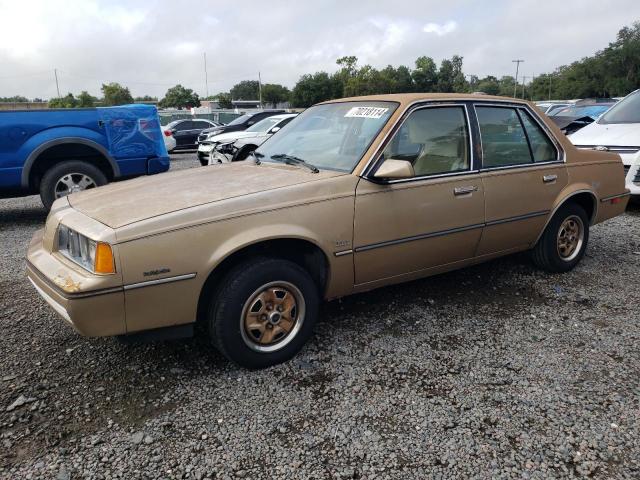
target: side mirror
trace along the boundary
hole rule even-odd
[[[411,163],[405,160],[387,159],[382,164],[375,173],[373,177],[379,179],[403,179],[415,177],[415,173]]]
[[[273,134],[280,130],[282,128],[277,126],[275,127],[273,127],[270,131],[271,134]]]

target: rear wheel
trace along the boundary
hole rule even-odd
[[[45,172],[40,183],[40,193],[41,199],[45,207],[49,210],[56,199],[81,191],[98,187],[107,183],[107,176],[97,167],[84,161],[74,160],[58,163]]]
[[[221,282],[221,287],[211,302],[208,315],[209,332],[214,346],[230,360],[242,366],[254,369],[267,367],[289,360],[302,348],[311,335],[318,315],[319,295],[317,286],[307,271],[296,264],[287,260],[259,257],[250,259],[234,268]]]
[[[556,213],[547,226],[542,236],[533,250],[532,255],[533,261],[538,267],[550,272],[565,272],[574,268],[580,261],[584,255],[587,246],[589,235],[589,221],[585,210],[580,206],[574,203],[570,203],[562,206]]]

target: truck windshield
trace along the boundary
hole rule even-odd
[[[273,161],[272,156],[280,159],[283,155],[299,158],[321,169],[325,169],[351,172],[397,107],[398,103],[392,102],[358,101],[323,104],[309,108],[289,123],[282,133],[274,136],[262,145],[256,152],[262,161]]]
[[[603,124],[617,124],[640,123],[640,89],[630,94],[615,105],[605,114],[599,119],[598,123]]]

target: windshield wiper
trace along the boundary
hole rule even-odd
[[[298,157],[292,155],[282,154],[275,154],[270,157],[271,159],[284,161],[284,163],[292,165],[301,165],[310,169],[312,173],[319,173],[319,169],[315,166],[309,163]]]

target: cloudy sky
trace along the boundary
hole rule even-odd
[[[455,54],[463,55],[465,73],[480,76],[514,74],[513,58],[525,59],[521,72],[530,77],[591,54],[613,41],[619,28],[640,19],[640,0],[406,0],[380,1],[346,0],[285,1],[105,0],[0,0],[0,96],[52,97],[57,95],[53,71],[57,67],[61,94],[86,90],[97,96],[102,82],[117,81],[129,87],[134,95],[162,96],[167,88],[179,82],[203,95],[207,92],[204,76],[203,51],[208,59],[208,90],[211,94],[227,90],[241,79],[256,79],[260,70],[264,83],[280,83],[292,87],[301,74],[320,70],[335,71],[335,58],[355,54],[361,63],[380,67],[403,64],[411,66],[417,56],[430,55],[437,61]]]

